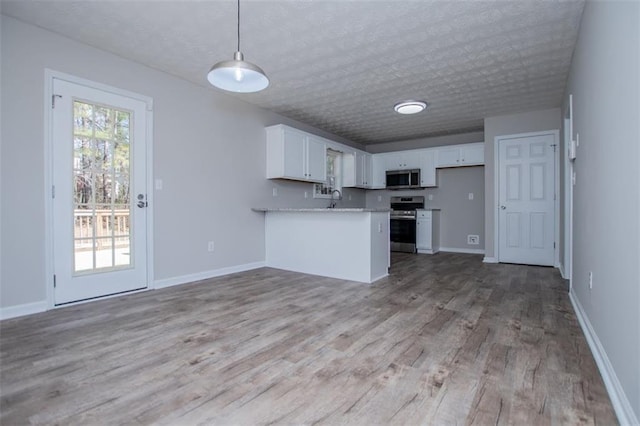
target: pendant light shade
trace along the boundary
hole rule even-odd
[[[237,50],[234,54],[234,59],[232,60],[218,62],[211,68],[207,76],[208,81],[214,86],[224,90],[240,93],[248,93],[261,91],[269,86],[269,80],[263,70],[256,65],[246,61],[244,61],[244,57],[240,50],[240,0],[237,0]]]
[[[233,60],[223,61],[219,62],[212,67],[207,76],[209,82],[213,85],[224,90],[241,93],[259,92],[269,86],[269,80],[262,69],[256,65],[245,61],[242,53],[239,51],[235,52]]]

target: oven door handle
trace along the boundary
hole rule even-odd
[[[411,221],[415,221],[416,219],[415,217],[405,216],[401,217],[390,217],[390,220],[396,220]]]

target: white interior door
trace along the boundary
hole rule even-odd
[[[61,304],[129,291],[147,287],[147,232],[146,167],[147,119],[146,102],[60,79],[53,78],[52,126],[53,202],[53,227],[54,304]]]
[[[556,142],[554,134],[545,134],[522,137],[505,138],[498,141],[499,204],[498,223],[499,244],[498,255],[498,262],[553,266],[555,255],[555,203],[554,199],[555,185],[555,148]]]

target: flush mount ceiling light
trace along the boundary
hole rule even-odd
[[[415,114],[424,111],[428,105],[426,102],[420,101],[406,101],[398,103],[394,106],[394,110],[398,113],[403,114]]]
[[[261,91],[269,85],[269,80],[263,70],[259,67],[249,62],[244,61],[244,57],[240,50],[240,0],[237,1],[237,50],[234,54],[234,59],[232,60],[218,62],[211,68],[207,76],[208,81],[214,86],[224,90],[240,93],[248,93]]]

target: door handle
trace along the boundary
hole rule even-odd
[[[146,200],[145,201],[146,195],[144,194],[138,194],[137,197],[138,201],[137,203],[137,207],[142,208],[144,208],[148,206],[148,204]]]
[[[506,206],[502,205],[499,207],[503,210],[507,209],[506,208]]]

